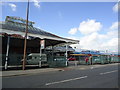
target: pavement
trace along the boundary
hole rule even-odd
[[[23,70],[12,70],[4,71],[0,71],[0,77],[4,77],[15,76],[24,75],[37,74],[49,72],[63,71],[77,69],[84,70],[97,68],[102,67],[113,65],[117,64],[119,63],[112,63],[114,64],[109,64],[99,65],[101,64],[97,65],[79,65],[71,66],[60,68],[39,68],[35,69]]]
[[[5,77],[9,76],[13,76],[26,75],[33,74],[42,73],[49,72],[58,71],[62,69],[52,68],[41,68],[43,69],[39,68],[41,69],[37,69],[25,70],[14,70],[6,71],[2,71],[2,75],[1,73],[0,76]]]

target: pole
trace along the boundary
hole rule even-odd
[[[10,40],[10,36],[8,36],[7,45],[7,49],[6,56],[5,69],[6,71],[8,64],[8,59],[9,47]]]
[[[26,50],[27,42],[27,38],[28,26],[28,22],[29,10],[29,0],[28,1],[27,10],[27,14],[26,27],[25,35],[24,48],[24,52],[23,61],[23,65],[22,69],[25,70],[26,57]]]

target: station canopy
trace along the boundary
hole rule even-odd
[[[30,21],[28,21],[28,35],[27,39],[33,39],[37,38],[41,40],[45,40],[46,46],[61,46],[67,44],[65,43],[70,44],[76,44],[80,42],[77,40],[70,39],[64,38],[48,32],[40,29],[33,26],[34,22]],[[24,39],[26,27],[26,20],[19,17],[17,17],[7,16],[5,21],[4,22],[0,22],[0,33],[2,34],[4,33],[5,35],[5,33],[14,37],[18,38],[22,38]]]

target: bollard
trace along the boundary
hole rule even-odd
[[[75,61],[75,66],[77,66],[77,61]]]
[[[41,61],[39,61],[39,67],[41,67]]]
[[[66,66],[68,66],[68,62],[66,60]]]

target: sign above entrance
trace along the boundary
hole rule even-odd
[[[26,20],[22,18],[18,17],[11,16],[7,16],[6,19],[7,22],[12,22],[17,23],[26,24]],[[34,23],[36,22],[29,21],[28,20],[28,25],[36,24]]]
[[[40,41],[41,49],[43,49],[45,48],[45,40],[42,40]]]

